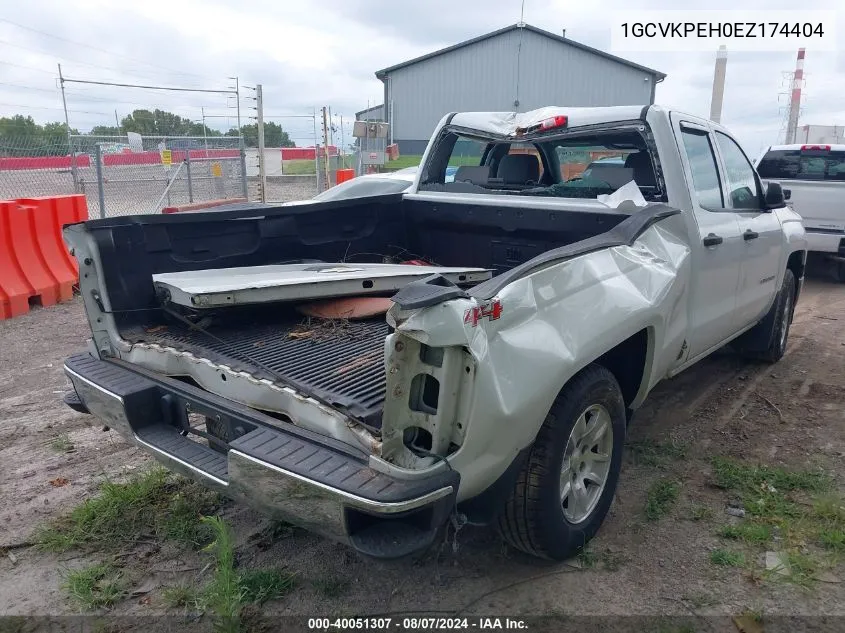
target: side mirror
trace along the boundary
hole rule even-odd
[[[788,201],[791,199],[791,189],[783,189],[784,198],[787,202]]]
[[[780,183],[774,182],[768,183],[765,195],[765,207],[770,210],[782,208],[786,207],[786,197],[783,189]]]

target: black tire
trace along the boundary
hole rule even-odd
[[[519,550],[538,557],[555,560],[564,560],[574,555],[596,534],[610,507],[618,482],[626,430],[625,405],[620,388],[613,374],[603,367],[593,364],[581,371],[561,390],[543,424],[531,449],[527,460],[497,520],[498,530],[505,540]],[[595,506],[584,519],[575,524],[566,517],[561,496],[561,475],[566,447],[578,418],[592,405],[601,405],[610,416],[610,424],[613,434],[608,474]]]
[[[838,260],[833,262],[834,267],[834,277],[838,282],[845,283],[845,262],[839,261]]]
[[[737,347],[745,356],[771,363],[779,361],[785,353],[789,332],[793,317],[795,302],[796,281],[792,270],[786,269],[782,285],[768,313],[755,327],[738,339]]]

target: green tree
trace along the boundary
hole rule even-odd
[[[92,128],[89,134],[96,136],[123,136],[125,133],[123,129],[119,127],[113,126],[107,126],[99,125]]]
[[[11,117],[0,117],[0,155],[9,156],[29,156],[62,155],[69,153],[67,138],[67,128],[64,123],[54,122],[43,125],[37,124],[31,116],[15,115]],[[71,128],[71,134],[79,134],[78,130]]]
[[[284,131],[280,125],[274,122],[265,122],[264,126],[265,142],[265,147],[294,147],[295,143],[290,139],[288,133]],[[258,143],[258,128],[257,123],[242,126],[241,129],[243,134],[245,147],[257,147]],[[226,136],[238,136],[238,132],[237,128],[231,128],[226,134]]]

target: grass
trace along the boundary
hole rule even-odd
[[[315,590],[321,595],[328,598],[336,598],[346,594],[349,590],[350,584],[347,579],[339,577],[329,577],[314,580],[312,584]]]
[[[809,470],[792,470],[762,465],[751,465],[718,457],[712,462],[715,485],[739,495],[746,511],[746,518],[737,524],[724,526],[718,531],[721,537],[741,542],[760,551],[771,547],[777,533],[778,547],[787,563],[785,570],[770,570],[762,574],[763,578],[782,580],[804,587],[812,586],[818,572],[838,562],[840,553],[845,552],[845,501],[833,491],[833,481],[825,473]]]
[[[75,446],[70,439],[67,434],[61,434],[50,440],[50,448],[56,452],[61,453],[70,453],[75,451]]]
[[[746,563],[745,555],[740,552],[734,552],[723,549],[715,549],[710,554],[710,562],[715,565],[729,567],[744,567]]]
[[[667,514],[677,501],[680,491],[680,484],[676,481],[668,479],[661,479],[652,484],[648,490],[647,495],[645,509],[645,515],[648,520],[653,521],[658,520]]]
[[[157,467],[132,477],[124,483],[107,481],[102,484],[99,494],[73,509],[71,513],[38,530],[33,538],[43,550],[59,552],[88,545],[104,548],[116,548],[135,541],[141,536],[152,533],[159,537],[198,547],[210,541],[211,531],[200,522],[201,515],[214,510],[219,503],[218,495],[189,480],[172,476],[164,469]]]
[[[242,588],[242,601],[250,603],[262,604],[268,600],[277,599],[291,590],[295,584],[295,575],[282,569],[272,568],[252,570],[245,572],[241,575],[239,581]]]
[[[162,597],[166,606],[170,608],[182,608],[194,610],[198,610],[200,605],[200,595],[197,589],[190,585],[176,585],[162,588]]]
[[[214,536],[212,543],[204,549],[214,556],[214,576],[201,595],[201,604],[212,611],[218,620],[216,630],[229,631],[236,631],[241,629],[240,617],[244,607],[250,604],[260,604],[283,595],[293,588],[295,581],[295,576],[289,572],[279,569],[252,570],[240,573],[235,568],[234,543],[231,530],[224,520],[218,517],[203,517],[202,522],[208,526]]]
[[[742,541],[747,543],[764,544],[771,540],[772,536],[772,530],[769,525],[750,522],[744,522],[736,525],[726,525],[720,530],[719,535],[725,538]]]
[[[107,608],[112,606],[126,595],[120,573],[107,563],[99,563],[81,569],[69,570],[64,574],[63,588],[67,590],[73,600],[80,606],[81,610],[88,611],[100,608]]]
[[[671,442],[656,442],[649,440],[641,440],[628,443],[627,447],[632,460],[634,464],[662,469],[664,469],[672,462],[686,458],[687,446]]]
[[[690,507],[690,519],[693,521],[703,521],[712,519],[714,515],[713,509],[705,505],[697,504]]]

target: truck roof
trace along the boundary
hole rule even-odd
[[[775,145],[769,146],[766,150],[766,152],[771,151],[779,151],[800,150],[803,148],[812,148],[816,147],[823,148],[829,148],[830,151],[845,151],[845,144],[817,143],[800,143],[796,144],[791,144]]]
[[[631,106],[583,107],[549,106],[525,112],[463,112],[455,114],[451,121],[452,125],[497,135],[513,135],[517,128],[525,128],[536,125],[545,120],[558,116],[568,116],[567,128],[590,125],[642,119],[645,110],[653,106],[643,105],[630,105]]]

